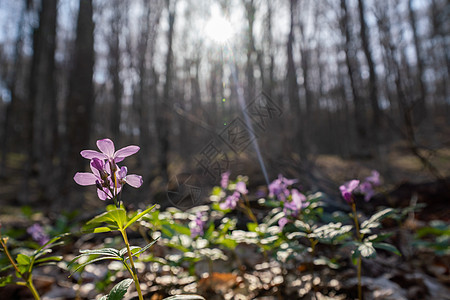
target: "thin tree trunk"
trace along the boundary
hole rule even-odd
[[[86,160],[79,155],[81,149],[89,149],[89,140],[91,135],[93,114],[95,101],[94,94],[93,80],[94,58],[94,29],[92,0],[79,0],[79,12],[78,14],[75,45],[72,62],[72,69],[69,76],[69,89],[66,110],[66,129],[65,144],[67,145],[65,158],[66,156],[67,160],[65,164],[66,170],[65,174],[73,174],[77,171],[85,170],[86,164]],[[69,205],[74,207],[80,204],[83,199],[78,193],[68,204],[66,200],[58,205]],[[66,176],[68,180],[67,183],[68,192],[75,186],[71,176]]]
[[[353,99],[355,124],[358,140],[356,144],[358,148],[357,151],[360,151],[366,147],[367,139],[367,131],[365,122],[366,120],[366,114],[364,102],[358,92],[357,79],[357,75],[359,71],[353,60],[356,55],[356,52],[352,45],[352,41],[350,29],[351,24],[350,23],[346,0],[341,0],[342,17],[340,21],[341,30],[343,33],[345,40],[345,45],[344,50],[346,63],[348,71]]]
[[[359,15],[360,21],[360,33],[362,44],[363,51],[368,65],[369,71],[369,96],[372,110],[371,131],[371,140],[375,142],[374,144],[377,145],[379,141],[380,119],[380,109],[378,99],[377,77],[374,63],[369,43],[369,30],[366,21],[365,9],[365,5],[364,0],[358,0]]]
[[[421,50],[420,43],[417,31],[417,25],[416,16],[414,11],[412,7],[412,0],[408,0],[408,8],[410,24],[412,29],[414,45],[415,50],[416,54],[417,68],[417,77],[419,92],[416,98],[414,106],[414,111],[415,123],[418,124],[427,117],[427,108],[425,99],[426,97],[426,91],[425,84],[423,79],[424,75],[424,66],[423,55]]]

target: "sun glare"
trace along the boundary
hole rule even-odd
[[[223,44],[227,42],[231,38],[233,34],[233,29],[230,22],[225,18],[221,16],[213,16],[207,23],[205,28],[206,32],[206,36],[215,42],[219,44]]]

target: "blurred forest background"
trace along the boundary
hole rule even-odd
[[[287,177],[300,178],[306,189],[336,190],[338,184],[358,174],[363,166],[377,169],[391,185],[403,180],[420,180],[419,172],[426,178],[441,178],[450,174],[450,114],[449,53],[450,7],[447,0],[199,0],[0,0],[0,198],[3,203],[61,208],[82,207],[85,196],[72,180],[75,172],[87,169],[89,163],[78,154],[84,149],[96,149],[95,140],[108,137],[115,141],[117,149],[130,144],[140,145],[141,150],[131,162],[130,171],[144,176],[143,191],[130,191],[133,201],[166,201],[171,179],[180,174],[200,174],[211,184],[219,184],[219,173],[231,168],[233,177],[239,174],[249,175],[251,186],[262,185],[282,173]]]

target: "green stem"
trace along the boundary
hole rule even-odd
[[[131,270],[131,274],[134,281],[139,298],[139,300],[143,300],[142,291],[141,291],[139,282],[136,269],[134,265],[134,264],[130,247],[125,229],[121,230],[120,229],[123,238],[126,245],[129,258],[130,262]]]
[[[254,223],[259,224],[257,220],[250,207],[250,204],[248,199],[246,195],[243,195],[244,200],[245,202],[245,206],[246,212],[249,217]]]
[[[31,273],[26,283],[26,285],[31,292],[34,298],[34,299],[39,300],[40,300],[40,297],[37,291],[34,286],[32,280],[32,278]]]
[[[34,286],[32,281],[31,268],[32,264],[30,264],[29,275],[26,281],[24,282],[17,283],[21,285],[25,284],[31,292],[35,300],[40,300],[40,297],[37,291]],[[0,235],[0,243],[3,248],[6,255],[11,264],[17,273],[23,276],[11,255],[10,254],[6,245],[6,238],[5,240],[1,237],[1,233]]]
[[[362,293],[361,274],[361,270],[362,260],[361,255],[358,256],[357,267],[358,289],[358,300],[362,300]],[[356,232],[357,238],[360,243],[362,242],[362,236],[360,232],[360,229],[356,211],[356,206],[354,200],[351,204],[353,214],[354,224],[355,222]]]

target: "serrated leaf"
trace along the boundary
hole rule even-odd
[[[149,212],[156,206],[156,204],[148,208],[134,217],[130,220],[127,223],[124,228],[125,229],[131,225],[135,222],[137,221]]]
[[[401,256],[401,254],[398,249],[394,246],[390,244],[386,243],[373,243],[373,246],[376,248],[385,250],[393,253],[397,255]]]
[[[201,296],[197,295],[177,295],[169,297],[162,299],[165,300],[205,300],[205,298]]]
[[[129,278],[123,280],[114,286],[110,292],[107,299],[110,300],[121,300],[126,293],[133,280]]]

